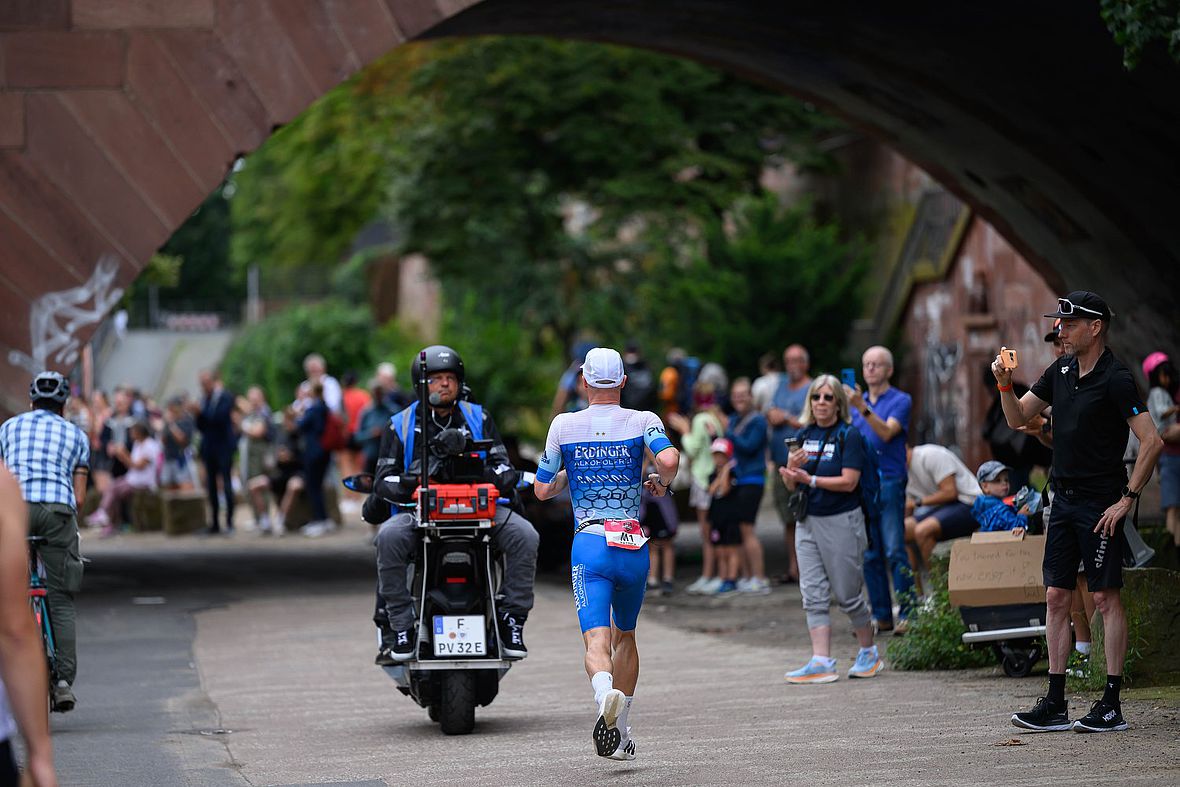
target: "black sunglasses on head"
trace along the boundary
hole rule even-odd
[[[814,402],[822,399],[822,400],[826,402],[830,402],[835,401],[835,396],[832,394],[821,394],[817,393],[810,396],[810,400]]]

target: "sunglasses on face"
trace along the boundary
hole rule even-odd
[[[1075,304],[1067,298],[1059,298],[1059,313],[1066,316],[1072,315],[1079,311],[1095,315],[1101,318],[1102,314],[1101,312]]]
[[[813,402],[819,401],[821,400],[825,402],[831,402],[835,401],[835,396],[829,393],[821,394],[817,393],[811,395],[809,399]]]

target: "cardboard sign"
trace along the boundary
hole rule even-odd
[[[1025,535],[1025,531],[1016,532],[1012,530],[1006,530],[1002,531],[977,531],[972,534],[970,540],[971,544],[984,543],[1011,543],[1023,540]]]
[[[949,600],[953,606],[997,606],[1011,604],[1042,603],[1046,600],[1042,569],[1046,536],[1029,536],[1014,539],[1009,530],[998,534],[976,534],[1002,536],[1004,538],[978,541],[973,537],[970,542],[961,539],[955,541],[952,548],[948,579]]]

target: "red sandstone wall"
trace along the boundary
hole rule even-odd
[[[1016,379],[1030,385],[1052,361],[1051,345],[1042,341],[1052,322],[1041,316],[1055,305],[1057,295],[1019,254],[988,223],[975,218],[944,281],[916,285],[903,319],[904,351],[897,382],[914,396],[913,435],[920,441],[959,446],[967,465],[974,467],[991,456],[980,435],[983,419],[991,400],[994,382],[990,377],[985,387],[983,371],[1001,345],[1017,348],[1021,365]]]

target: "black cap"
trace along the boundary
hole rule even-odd
[[[1058,341],[1060,332],[1061,318],[1055,319],[1051,329],[1044,337],[1044,341],[1048,343]]]
[[[1109,322],[1111,318],[1111,313],[1105,301],[1095,293],[1088,291],[1073,291],[1066,296],[1058,299],[1058,308],[1056,312],[1044,315],[1045,317],[1054,318],[1100,319]]]

